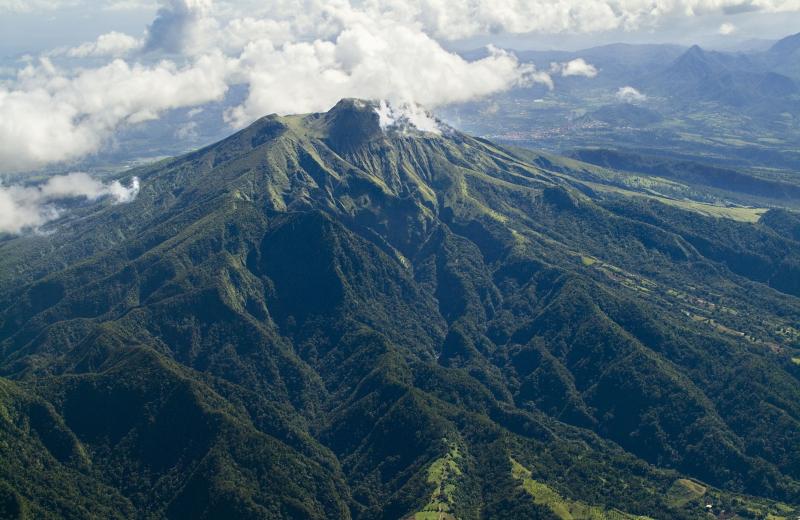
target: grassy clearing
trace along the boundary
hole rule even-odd
[[[592,506],[580,501],[565,499],[555,490],[546,484],[532,479],[532,472],[511,458],[512,470],[512,477],[521,482],[522,487],[533,499],[535,503],[546,507],[557,517],[562,520],[651,520],[646,517],[636,516],[614,509],[605,509],[599,506]]]
[[[674,507],[679,508],[684,506],[688,503],[705,495],[707,491],[706,487],[694,481],[686,479],[677,479],[667,492],[667,501]]]
[[[736,221],[754,223],[758,221],[762,215],[768,211],[768,208],[762,208],[738,206],[723,206],[683,199],[676,199],[628,190],[613,186],[591,182],[583,182],[590,188],[597,191],[610,193],[611,192],[632,197],[638,197],[656,200],[666,204],[714,218],[727,218]]]
[[[433,462],[428,470],[427,483],[434,485],[434,490],[431,494],[428,504],[420,511],[411,516],[414,520],[456,520],[452,513],[455,502],[456,480],[463,474],[458,462],[463,458],[457,443],[451,442],[447,454]]]

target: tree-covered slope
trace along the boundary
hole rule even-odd
[[[2,239],[0,254],[0,450],[0,504],[11,518],[65,517],[206,518],[702,518],[710,502],[715,513],[788,516],[800,505],[800,305],[796,281],[800,244],[787,230],[796,219],[791,213],[765,215],[763,224],[730,221],[615,192],[584,163],[541,161],[447,129],[436,135],[405,126],[382,128],[371,104],[347,99],[325,114],[267,118],[209,148],[131,172],[142,180],[140,197],[128,205],[87,204],[51,226],[49,234]]]

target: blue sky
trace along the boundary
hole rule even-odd
[[[107,10],[83,3],[83,5],[70,6],[54,9],[37,9],[27,12],[0,11],[0,53],[4,57],[11,57],[28,53],[39,53],[59,46],[76,45],[84,41],[91,40],[104,33],[114,30],[139,35],[154,17],[157,7],[154,3],[151,7],[121,10]]]

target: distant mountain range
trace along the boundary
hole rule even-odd
[[[553,52],[523,51],[518,53],[521,60],[534,62],[542,66],[552,62],[584,58],[600,70],[598,77],[591,80],[591,85],[580,78],[559,78],[563,88],[574,88],[581,85],[590,88],[632,85],[646,92],[665,96],[687,104],[708,101],[713,101],[728,105],[741,106],[761,104],[766,100],[776,101],[796,97],[800,92],[800,33],[775,42],[768,50],[744,53],[708,51],[696,45],[687,49],[676,45],[657,45],[614,44],[572,52]]]
[[[372,102],[344,99],[327,113],[266,118],[210,147],[123,174],[141,178],[140,196],[130,204],[86,203],[35,235],[0,237],[0,518],[277,519],[615,519],[794,518],[800,514],[800,249],[796,213],[707,204],[669,194],[681,187],[666,165],[646,176],[528,150],[508,149],[441,125],[439,133],[422,132],[408,125],[382,127]]]
[[[715,165],[795,183],[800,160],[800,60],[797,56],[799,34],[744,52],[735,52],[703,49],[697,46],[615,44],[576,51],[522,51],[517,53],[522,61],[536,65],[539,70],[551,70],[551,63],[562,63],[581,58],[592,64],[599,71],[595,77],[553,75],[554,89],[540,85],[520,87],[482,99],[442,108],[440,113],[444,119],[470,133],[487,136],[501,143],[563,153],[585,148],[626,149],[635,154],[665,157]]]
[[[792,78],[769,69],[765,55],[732,54],[717,52],[707,52],[697,46],[693,46],[671,64],[668,68],[655,74],[643,82],[648,89],[686,104],[709,101],[740,107],[751,107],[768,102],[771,107],[781,103],[781,108],[785,110],[785,101],[798,95],[800,88]]]

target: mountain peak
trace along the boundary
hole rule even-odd
[[[321,115],[330,145],[335,149],[341,151],[351,151],[367,143],[383,138],[388,134],[397,135],[441,135],[443,130],[450,132],[449,128],[421,106],[412,102],[393,104],[383,100],[374,101],[352,98],[346,98],[341,100],[327,112]]]
[[[328,132],[328,140],[335,150],[351,150],[357,148],[366,143],[378,139],[383,135],[376,103],[352,98],[346,98],[341,100],[322,117]]]
[[[695,45],[690,48],[682,55],[676,59],[672,66],[668,70],[670,75],[677,78],[701,78],[710,75],[712,71],[712,65],[706,52],[699,45]]]
[[[697,45],[694,45],[688,49],[682,56],[678,58],[678,61],[690,61],[703,62],[707,61],[708,57],[706,51]]]
[[[699,45],[695,44],[694,44],[687,50],[686,54],[689,55],[693,55],[702,56],[706,53],[705,52]]]
[[[339,101],[329,110],[324,115],[326,121],[336,124],[370,124],[374,121],[377,125],[378,120],[377,111],[378,103],[371,101],[355,98],[344,98]]]

